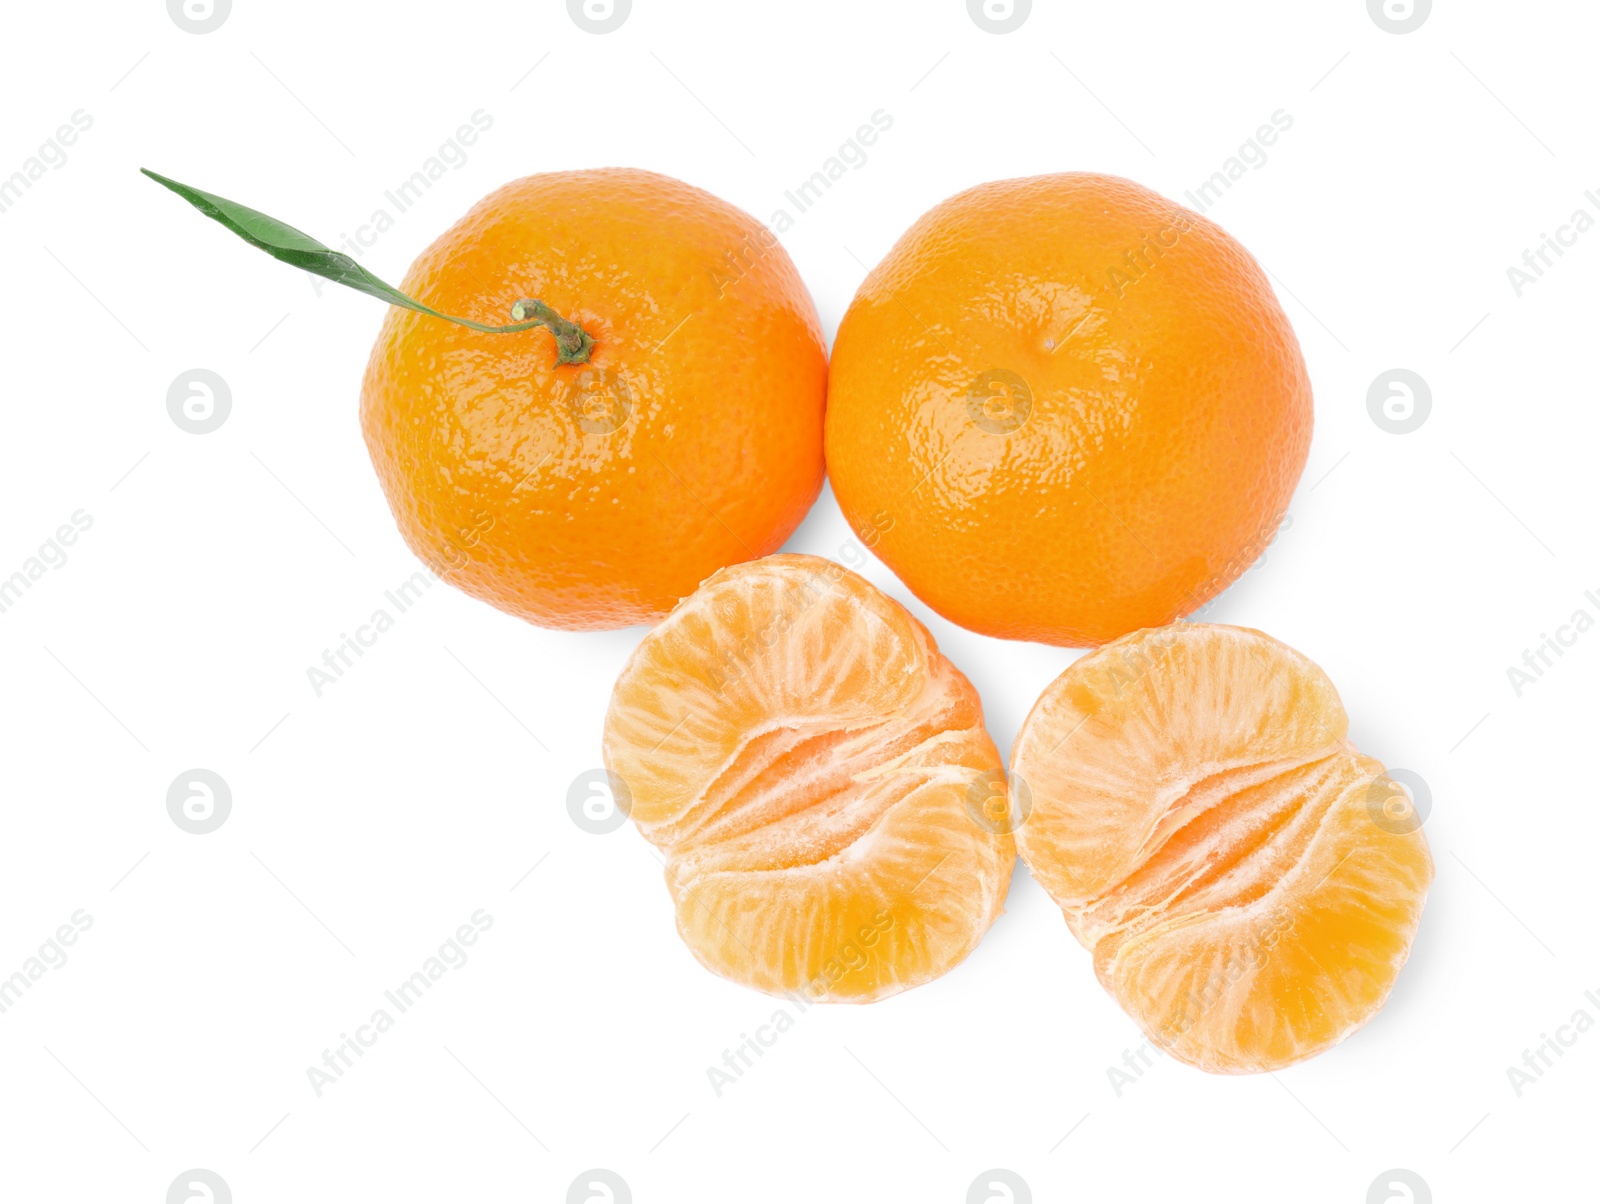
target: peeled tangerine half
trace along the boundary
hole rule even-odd
[[[643,640],[616,683],[604,730],[605,759],[617,798],[631,797],[631,816],[645,837],[662,850],[681,937],[707,969],[767,993],[802,993],[812,1000],[869,1002],[924,983],[948,971],[971,951],[1001,911],[1016,853],[1005,813],[1003,769],[972,685],[940,654],[927,630],[896,602],[839,565],[815,556],[777,555],[718,571]]]
[[[1329,1048],[1371,1019],[1383,1005],[1408,954],[1432,876],[1432,860],[1412,800],[1378,762],[1359,753],[1347,739],[1347,718],[1333,684],[1313,662],[1260,632],[1226,626],[1183,624],[1132,633],[1077,661],[1048,687],[1024,723],[1012,755],[1013,808],[1027,814],[1017,835],[1023,859],[1065,913],[1071,932],[1091,951],[1099,980],[1159,1048],[1211,1073],[1276,1070]]]

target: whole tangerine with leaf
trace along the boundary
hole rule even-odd
[[[937,205],[910,228],[862,285],[838,328],[830,374],[825,446],[832,489],[854,531],[923,601],[947,618],[983,635],[1093,647],[1138,629],[1163,625],[1203,606],[1249,566],[1276,534],[1307,458],[1312,426],[1311,387],[1299,344],[1264,272],[1246,250],[1216,224],[1131,181],[1098,174],[1071,173],[985,183]]]
[[[656,622],[717,569],[774,552],[800,522],[820,491],[827,354],[815,307],[792,262],[771,233],[751,216],[701,189],[650,171],[612,168],[531,175],[490,193],[420,255],[396,290],[341,253],[254,209],[146,172],[249,242],[277,257],[390,303],[361,386],[361,423],[370,455],[403,538],[434,572],[466,592],[543,627],[601,629]]]

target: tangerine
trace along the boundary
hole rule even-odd
[[[1103,175],[1073,173],[987,183],[946,200],[919,219],[864,282],[840,324],[830,372],[825,441],[833,492],[853,529],[922,600],[951,621],[984,634],[1078,646],[1096,645],[1140,628],[1165,624],[1205,604],[1250,565],[1276,533],[1307,457],[1312,423],[1311,389],[1298,342],[1262,271],[1244,248],[1212,222],[1132,182]]]
[[[1184,624],[1130,634],[1076,661],[1048,687],[1022,725],[1011,758],[1012,791],[1026,802],[1027,818],[1016,834],[1021,855],[1093,957],[1097,978],[1156,1044],[1182,1061],[1212,1072],[1239,1073],[1279,1069],[1331,1047],[1370,1020],[1384,1004],[1410,951],[1434,867],[1413,801],[1378,761],[1357,752],[1347,737],[1347,717],[1333,684],[1312,661],[1261,632],[1226,626]]]

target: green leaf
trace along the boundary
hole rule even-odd
[[[545,325],[556,336],[559,363],[585,363],[593,340],[589,335],[536,300],[521,300],[513,308],[514,317],[534,312],[534,319],[501,326],[491,326],[444,314],[417,301],[373,275],[351,257],[328,247],[300,230],[252,208],[141,168],[142,173],[176,194],[244,240],[277,259],[394,305],[455,323],[483,333],[514,333]]]

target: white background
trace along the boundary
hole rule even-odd
[[[7,7],[0,177],[11,174],[80,108],[94,124],[0,219],[0,318],[8,391],[0,464],[0,578],[18,569],[79,509],[94,523],[0,620],[5,782],[0,857],[0,977],[16,971],[80,908],[94,924],[0,1019],[0,1200],[160,1202],[185,1168],[212,1169],[240,1201],[560,1200],[586,1167],[612,1168],[640,1201],[962,1201],[981,1170],[1009,1168],[1043,1200],[1365,1201],[1379,1172],[1406,1167],[1441,1201],[1595,1198],[1597,1028],[1518,1097],[1506,1070],[1581,1008],[1600,1021],[1595,905],[1598,630],[1517,696],[1506,670],[1581,607],[1596,618],[1594,314],[1600,231],[1588,233],[1519,298],[1506,271],[1596,190],[1592,4],[1442,0],[1415,33],[1383,32],[1358,0],[1038,4],[1016,33],[983,32],[957,0],[805,4],[640,0],[616,33],[584,33],[556,0],[440,5],[241,0],[215,33],[185,33],[157,0]],[[543,632],[437,584],[340,682],[316,698],[305,671],[415,571],[371,472],[357,423],[357,386],[383,307],[255,253],[135,173],[142,164],[259,207],[328,240],[353,230],[479,108],[494,126],[363,258],[389,281],[481,195],[524,173],[620,163],[658,170],[711,190],[765,220],[878,108],[894,126],[784,237],[831,335],[864,273],[921,212],[959,189],[994,178],[1076,169],[1120,173],[1181,199],[1282,108],[1294,126],[1210,211],[1270,270],[1303,344],[1316,390],[1316,434],[1288,531],[1206,617],[1259,627],[1313,656],[1340,686],[1362,749],[1427,780],[1437,877],[1410,963],[1380,1018],[1336,1050],[1275,1076],[1218,1079],[1163,1059],[1118,1095],[1107,1072],[1142,1040],[1020,865],[1005,914],[972,958],[942,980],[868,1008],[814,1008],[719,1099],[705,1072],[779,1005],[705,973],[678,941],[658,861],[632,828],[594,837],[567,816],[567,785],[596,765],[609,686],[642,632]],[[1003,752],[1038,693],[1077,652],[975,637],[939,620],[870,557],[866,575],[914,610],[978,687]],[[495,923],[446,978],[319,1099],[305,1073],[480,907]],[[222,828],[196,837],[167,817],[168,784],[194,766],[223,775],[234,803]],[[186,434],[167,415],[168,384],[194,366],[222,374],[233,411],[214,434]],[[1427,380],[1434,408],[1414,434],[1387,434],[1367,414],[1368,385],[1394,366]],[[788,548],[831,556],[860,555],[827,491]]]

